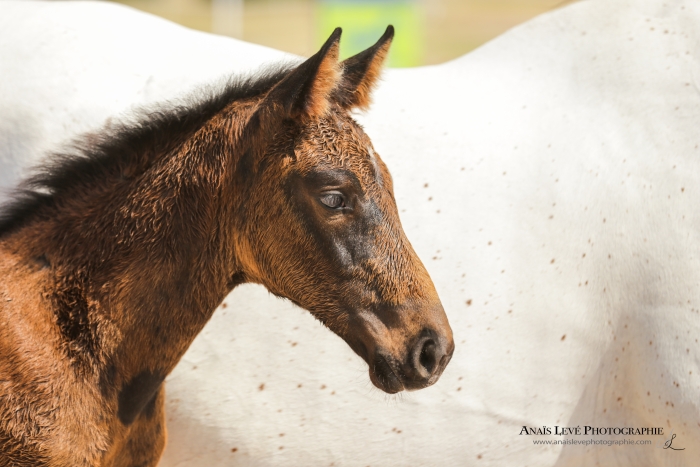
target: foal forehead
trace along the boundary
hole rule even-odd
[[[369,138],[358,124],[345,112],[332,110],[327,116],[308,123],[303,128],[295,148],[297,167],[301,172],[310,172],[321,167],[346,169],[354,173],[364,189],[382,184],[383,177],[382,170]]]

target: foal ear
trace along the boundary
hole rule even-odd
[[[339,41],[342,29],[337,27],[319,51],[296,68],[274,87],[270,91],[265,99],[267,104],[283,111],[285,118],[301,118],[316,117],[324,115],[328,109],[330,95],[340,81],[341,71],[338,60],[339,50]]]
[[[362,52],[345,60],[341,64],[343,71],[342,79],[338,87],[333,94],[333,100],[346,109],[356,108],[367,109],[371,102],[370,94],[379,79],[383,65],[394,35],[394,28],[390,24],[376,44]]]

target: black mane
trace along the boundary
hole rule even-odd
[[[261,95],[270,89],[291,71],[293,64],[278,64],[263,69],[254,75],[232,77],[222,84],[200,88],[186,98],[153,106],[139,108],[118,123],[108,124],[97,132],[80,136],[68,146],[67,150],[48,154],[44,163],[33,168],[29,177],[20,182],[12,192],[9,200],[0,207],[0,236],[13,232],[24,225],[39,211],[44,207],[53,205],[59,195],[79,185],[90,184],[113,175],[123,167],[150,165],[144,158],[154,160],[174,144],[181,143],[232,102]]]

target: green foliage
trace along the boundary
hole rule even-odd
[[[338,25],[344,29],[341,41],[341,59],[355,54],[374,44],[389,24],[393,24],[396,30],[396,35],[393,41],[387,63],[390,67],[407,67],[420,65],[423,61],[423,26],[418,3],[414,1],[400,0],[387,1],[349,0],[322,1],[318,6],[316,23],[319,43],[323,42]]]

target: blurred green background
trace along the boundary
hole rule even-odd
[[[118,2],[162,17],[191,28],[230,36],[304,56],[313,54],[336,26],[344,27],[340,53],[345,57],[364,49],[378,39],[388,24],[395,25],[396,33],[388,64],[394,67],[416,66],[440,63],[463,55],[514,26],[535,16],[563,5],[570,0],[122,0]]]

